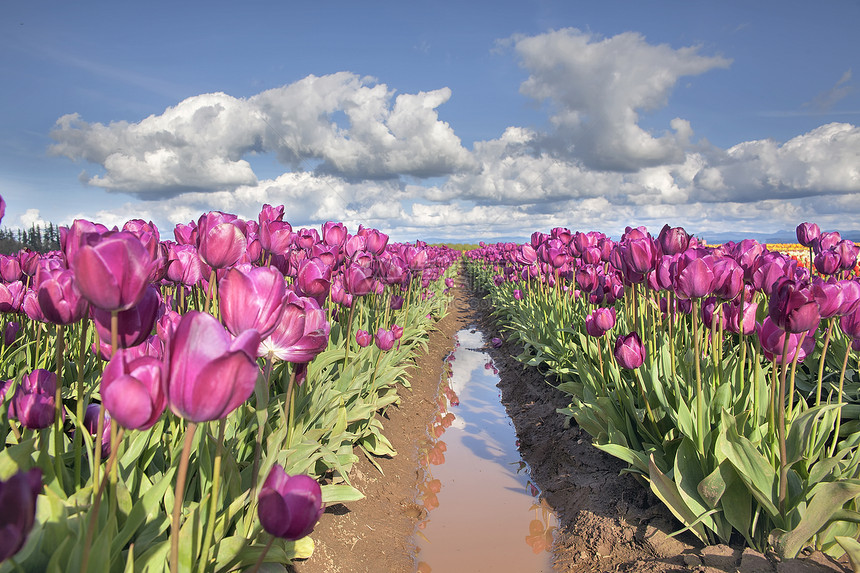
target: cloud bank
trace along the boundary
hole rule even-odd
[[[286,204],[289,221],[304,226],[334,219],[379,227],[402,239],[425,238],[469,239],[527,235],[532,231],[558,225],[616,233],[627,224],[684,225],[697,232],[793,228],[800,220],[816,220],[823,226],[842,226],[860,211],[860,127],[844,123],[825,124],[783,142],[768,140],[744,141],[724,150],[697,136],[690,121],[676,116],[658,133],[640,126],[640,114],[668,107],[671,94],[681,78],[730,69],[731,61],[717,55],[703,55],[700,48],[649,44],[643,36],[630,32],[607,38],[570,28],[533,36],[513,36],[499,44],[517,58],[527,75],[519,92],[546,109],[546,126],[500,126],[500,136],[464,147],[453,127],[440,119],[437,109],[455,96],[448,87],[415,94],[399,94],[385,84],[347,72],[305,79],[243,99],[219,93],[197,95],[138,122],[89,123],[74,113],[60,118],[52,132],[52,153],[92,164],[100,173],[81,175],[88,186],[131,194],[139,199],[118,210],[75,214],[114,224],[136,216],[165,224],[188,221],[213,208],[253,217],[262,203]],[[260,180],[252,167],[254,155],[273,154],[285,169],[284,175]],[[835,86],[844,89],[850,73]]]

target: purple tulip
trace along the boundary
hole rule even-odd
[[[69,228],[59,226],[60,238],[60,245],[68,267],[70,268],[85,235],[92,233],[101,234],[109,231],[107,227],[101,224],[94,223],[83,219],[75,219]],[[22,268],[25,266],[22,260]],[[33,273],[27,273],[32,276]]]
[[[663,255],[674,255],[684,252],[688,247],[690,240],[690,235],[681,227],[670,228],[666,223],[661,230],[657,240],[660,250]]]
[[[791,363],[797,354],[798,361],[801,362],[811,353],[815,346],[815,339],[812,331],[804,337],[803,344],[799,346],[801,333],[788,333],[779,327],[770,317],[766,317],[761,325],[757,325],[757,333],[765,358],[777,364]],[[787,335],[789,342],[787,355],[783,356],[784,344]]]
[[[369,229],[365,236],[366,242],[366,250],[375,255],[380,255],[384,252],[389,240],[389,236],[375,229]]]
[[[673,280],[674,291],[680,298],[687,299],[701,298],[711,293],[714,285],[713,257],[709,255],[701,256],[696,251],[688,250],[683,253],[675,263],[675,272]]]
[[[810,288],[791,279],[783,278],[774,285],[769,301],[768,310],[769,316],[777,326],[791,333],[798,333],[816,329],[820,320],[820,313],[818,305]]]
[[[618,363],[622,368],[631,369],[635,369],[641,366],[644,362],[646,355],[646,351],[637,332],[633,332],[625,336],[619,335],[616,341],[614,349],[614,355]]]
[[[131,308],[117,313],[118,335],[118,347],[123,348],[130,348],[140,344],[149,337],[163,307],[159,291],[154,286],[149,286],[138,304]],[[97,332],[102,342],[107,345],[111,345],[111,312],[102,309],[94,308],[92,313]]]
[[[389,330],[379,327],[374,338],[377,346],[381,351],[387,351],[393,349],[395,338],[393,332]]]
[[[830,318],[838,314],[842,308],[844,303],[844,296],[841,282],[832,278],[826,281],[816,278],[811,287],[812,294],[819,308],[820,317],[825,319]]]
[[[295,541],[309,535],[325,509],[320,486],[317,481],[306,475],[289,476],[279,464],[275,464],[261,487],[258,500],[258,516],[263,527],[269,534],[279,538]]]
[[[83,425],[94,439],[98,429],[98,420],[100,413],[100,404],[92,403],[87,406],[84,416]],[[111,429],[110,424],[111,418],[110,414],[106,409],[104,418],[102,435],[101,440],[101,459],[106,461],[110,454],[111,444]]]
[[[816,270],[823,275],[832,275],[841,269],[842,259],[835,249],[831,248],[820,252],[814,256],[813,263]]]
[[[743,334],[749,335],[755,332],[756,324],[756,314],[758,306],[756,303],[745,302],[743,309],[743,318],[740,317],[740,300],[724,304],[723,307],[726,321],[725,324],[725,329],[732,333],[739,334],[741,329],[741,324],[743,327]]]
[[[168,345],[166,383],[168,404],[174,413],[193,422],[209,421],[224,418],[246,400],[253,392],[259,369],[255,359],[260,340],[259,333],[254,330],[247,330],[234,340],[214,316],[196,311],[189,311],[182,318]]]
[[[750,282],[756,290],[764,293],[770,296],[774,284],[781,279],[793,275],[797,264],[792,260],[788,259],[780,253],[768,252],[758,258],[755,268],[752,273]]]
[[[143,357],[129,360],[125,351],[119,350],[113,356],[103,371],[100,390],[105,408],[120,425],[128,429],[146,430],[156,423],[166,408],[167,402],[163,384],[163,366],[161,361],[151,357]]]
[[[331,283],[332,269],[319,258],[304,259],[299,265],[294,286],[298,295],[314,298],[321,307],[329,293]]]
[[[17,387],[8,408],[8,417],[19,420],[23,426],[29,429],[41,429],[49,427],[54,423],[56,418],[55,407],[55,396],[57,385],[57,379],[55,373],[42,369],[37,369],[24,375],[20,383]]]
[[[400,340],[402,337],[404,332],[404,328],[401,326],[395,324],[391,326],[391,331],[394,336],[395,340]]]
[[[725,301],[733,300],[741,294],[744,282],[744,273],[742,268],[734,259],[727,257],[723,257],[716,260],[713,265],[714,282],[713,285],[713,294]]]
[[[18,335],[22,329],[22,324],[18,321],[11,321],[6,324],[4,331],[4,345],[8,347],[12,345],[17,339]]]
[[[835,247],[840,242],[841,238],[840,234],[837,232],[822,232],[812,243],[813,250],[816,254]]]
[[[843,315],[852,313],[860,304],[860,282],[856,279],[848,279],[839,281],[842,290],[843,300],[841,307],[837,314]]]
[[[398,310],[402,309],[404,301],[404,297],[399,295],[392,295],[390,305],[391,310]]]
[[[855,243],[849,240],[842,240],[835,246],[834,250],[839,254],[841,263],[841,269],[850,271],[855,267],[860,249]]]
[[[363,296],[368,294],[372,291],[373,283],[373,270],[354,263],[348,266],[344,273],[344,286],[347,292],[355,296]]]
[[[228,270],[224,277],[219,281],[220,311],[221,319],[230,333],[236,336],[249,329],[256,329],[262,338],[269,336],[275,329],[280,321],[286,289],[283,275],[275,267],[263,267],[243,268],[235,267]]]
[[[245,252],[247,245],[246,228],[243,222],[235,215],[214,211],[201,215],[198,221],[197,230],[197,247],[200,258],[211,267],[216,269],[227,268],[237,263]]]
[[[295,363],[307,363],[326,348],[329,340],[330,328],[325,312],[313,298],[297,296],[293,291],[288,290],[284,299],[281,317],[271,335],[262,340],[257,352],[258,356],[264,356],[270,353],[278,359]]]
[[[3,281],[7,283],[13,282],[22,279],[23,273],[20,263],[16,257],[12,256],[0,255],[0,277],[2,277]]]
[[[143,245],[133,234],[126,232],[108,232],[100,235],[92,233],[83,236],[77,252],[71,263],[77,285],[84,297],[95,307],[108,311],[129,309],[138,303],[144,295],[150,273],[154,263]]]
[[[820,228],[816,223],[805,222],[798,225],[796,229],[796,234],[798,242],[805,247],[811,246],[815,240],[820,236]]]
[[[88,308],[87,301],[76,286],[74,273],[69,270],[58,270],[51,271],[37,271],[38,287],[36,288],[37,298],[42,314],[46,320],[54,324],[63,325],[71,324],[80,320],[86,315]]]
[[[167,279],[175,283],[187,286],[193,286],[199,283],[204,276],[208,278],[212,270],[200,259],[195,245],[170,244],[168,247],[168,265],[166,275]]]
[[[42,492],[42,474],[40,468],[34,468],[27,471],[20,471],[14,474],[6,481],[0,481],[0,531],[4,532],[0,540],[0,563],[13,556],[22,548],[35,522],[37,496]]]
[[[369,346],[373,339],[371,334],[363,329],[358,329],[355,336],[357,342],[359,346],[363,348]]]
[[[840,320],[840,327],[844,333],[855,341],[860,339],[860,308],[857,308],[852,312],[841,317]]]

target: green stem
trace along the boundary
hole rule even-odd
[[[270,539],[265,547],[263,551],[260,555],[251,572],[252,573],[257,573],[263,562],[266,555],[273,544],[275,537],[270,535]]]
[[[787,475],[788,471],[787,460],[786,433],[786,414],[785,409],[786,377],[790,364],[786,359],[789,351],[790,337],[790,333],[784,332],[784,342],[781,360],[782,364],[776,407],[778,436],[780,459],[780,468],[779,491],[778,496],[780,512],[784,520],[787,517],[785,511],[785,505],[787,493]]]
[[[170,569],[171,573],[178,573],[179,569],[179,540],[181,525],[180,523],[182,512],[190,453],[197,424],[193,422],[189,422],[186,429],[185,439],[179,465],[174,500],[174,505],[172,515],[170,537],[171,544],[170,549]]]
[[[830,342],[835,319],[831,317],[828,321],[828,325],[819,362],[818,375],[818,380],[816,394],[816,406],[820,404],[821,400],[823,377],[823,372],[825,363],[826,355]]]
[[[209,559],[209,552],[214,532],[218,504],[221,475],[221,464],[223,452],[223,443],[226,423],[226,419],[222,418],[219,423],[219,430],[216,445],[216,453],[213,464],[213,479],[211,489],[209,512],[204,538],[203,549],[200,560],[198,564],[198,569],[201,573],[205,572]]]
[[[55,392],[54,452],[55,471],[59,487],[64,490],[64,479],[65,467],[62,459],[63,447],[63,434],[62,429],[63,421],[63,413],[62,390],[63,383],[64,345],[64,329],[62,325],[56,325],[56,372],[57,380]]]
[[[807,332],[802,332],[799,341],[797,345],[797,349],[792,360],[791,367],[790,385],[788,391],[788,416],[791,420],[794,402],[796,366],[800,355],[800,350],[807,334]]]
[[[839,433],[841,422],[842,413],[843,389],[844,381],[847,365],[851,350],[851,344],[849,340],[841,370],[838,393],[838,403],[837,416],[834,431],[834,437],[830,452],[830,457],[834,456],[839,439]]]
[[[89,320],[85,319],[81,321],[81,327],[79,345],[79,355],[77,361],[77,373],[76,392],[77,396],[76,407],[77,428],[74,435],[74,462],[75,488],[80,485],[81,474],[82,466],[81,462],[83,438],[83,432],[86,431],[83,423],[84,411],[84,388],[83,384],[84,372],[84,363],[86,352],[87,331],[89,326]]]
[[[289,448],[292,442],[293,426],[293,398],[296,374],[296,365],[291,364],[290,375],[287,391],[285,398],[285,419],[287,426],[287,430],[286,443],[284,444],[284,448]]]
[[[693,302],[692,320],[694,333],[694,348],[696,383],[697,397],[696,395],[697,409],[697,444],[700,452],[704,453],[705,422],[704,401],[704,396],[702,386],[700,346],[700,338],[698,322],[699,314],[699,300],[695,299]]]

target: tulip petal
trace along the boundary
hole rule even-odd
[[[105,407],[110,413],[112,418],[125,428],[130,429],[142,429],[151,418],[153,410],[149,389],[137,379],[129,375],[122,375],[115,379],[103,390],[102,397]]]

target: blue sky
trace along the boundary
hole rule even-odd
[[[856,2],[448,2],[85,2],[0,2],[0,193],[8,203],[4,226],[84,217],[115,225],[140,216],[167,228],[214,208],[253,218],[263,202],[287,205],[287,218],[295,225],[314,225],[330,219],[379,227],[401,240],[518,237],[557,226],[617,234],[626,225],[682,225],[697,233],[776,231],[809,219],[828,229],[854,230],[860,205],[860,93],[852,73],[860,69],[859,6]]]

